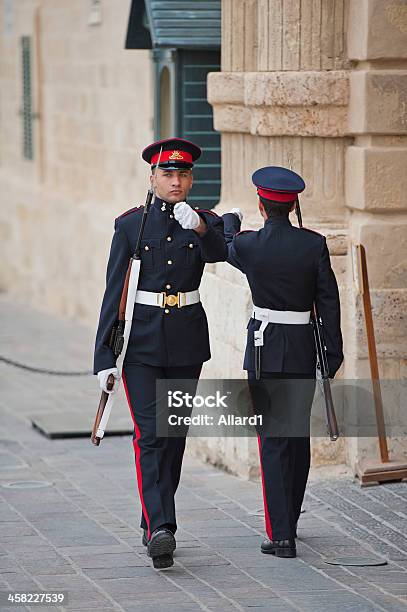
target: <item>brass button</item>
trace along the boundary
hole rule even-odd
[[[166,238],[168,242],[171,242],[172,239],[171,236],[169,236]]]
[[[171,289],[171,285],[169,284],[167,284],[166,287],[166,289]]]
[[[173,263],[172,260],[168,260],[167,263],[167,264],[171,265]]]
[[[147,252],[149,250],[149,246],[147,245],[146,244],[144,248]]]
[[[164,313],[165,311],[165,314],[169,314],[170,310],[169,312],[169,309],[165,309]]]
[[[194,246],[194,245],[195,244],[191,243],[187,246],[190,246],[188,247],[192,249]]]

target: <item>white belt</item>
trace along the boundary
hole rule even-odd
[[[298,311],[285,311],[273,310],[265,308],[261,308],[253,306],[252,318],[270,323],[287,324],[294,324],[298,325],[309,324],[311,311],[306,311],[302,312]]]
[[[179,292],[173,296],[173,294],[167,295],[166,292],[160,292],[158,293],[140,290],[137,290],[135,301],[136,303],[164,308],[167,306],[176,306],[180,308],[198,303],[200,302],[200,297],[199,290],[195,290],[187,292]]]
[[[302,312],[296,311],[281,311],[253,306],[252,318],[262,321],[259,330],[254,332],[254,342],[255,346],[263,346],[264,342],[264,332],[268,324],[269,323],[303,325],[309,323],[311,311],[306,311]]]

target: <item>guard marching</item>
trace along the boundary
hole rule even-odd
[[[332,270],[325,237],[315,232],[295,227],[290,222],[289,213],[296,209],[300,221],[298,194],[306,188],[303,179],[293,171],[279,167],[266,167],[258,170],[251,176],[259,197],[259,211],[264,220],[264,227],[257,231],[240,231],[242,215],[238,208],[223,216],[226,240],[228,244],[228,262],[246,275],[252,293],[253,311],[248,326],[244,366],[247,371],[254,411],[265,416],[266,426],[257,428],[262,479],[267,538],[261,546],[262,552],[283,557],[296,557],[295,537],[310,466],[309,418],[315,389],[316,353],[310,316],[314,303],[323,322],[330,378],[334,377],[343,360],[339,297],[336,279]],[[293,417],[295,421],[301,420],[305,425],[296,429],[290,421]]]
[[[222,219],[211,211],[194,209],[185,201],[193,184],[192,167],[201,154],[200,148],[189,141],[175,138],[154,143],[143,150],[142,157],[152,168],[151,180],[156,196],[148,213],[141,243],[141,266],[130,336],[124,362],[122,378],[134,424],[133,442],[138,486],[142,510],[143,541],[156,568],[170,567],[173,563],[172,555],[176,545],[174,534],[177,529],[174,496],[179,482],[186,437],[156,437],[156,379],[190,379],[194,392],[204,362],[210,359],[210,352],[207,320],[199,295],[199,287],[205,263],[226,260],[227,252]],[[94,369],[102,389],[108,393],[107,383],[110,373],[117,379],[119,375],[114,354],[108,341],[116,321],[121,294],[129,261],[134,252],[143,214],[143,207],[134,207],[116,219],[107,270],[105,290],[95,344]]]

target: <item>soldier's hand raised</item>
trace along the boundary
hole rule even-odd
[[[174,207],[174,217],[179,223],[183,229],[191,229],[193,230],[199,227],[201,221],[201,217],[192,209],[190,205],[185,202],[178,202]]]
[[[240,222],[241,222],[243,218],[243,214],[242,211],[238,208],[233,208],[229,211],[227,212],[234,214],[238,217]]]

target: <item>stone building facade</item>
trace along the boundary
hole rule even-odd
[[[118,2],[110,0],[99,3],[76,0],[6,0],[0,4],[0,203],[1,251],[3,264],[0,275],[0,289],[17,295],[33,305],[63,316],[81,319],[94,327],[101,299],[106,265],[115,216],[135,205],[143,203],[148,186],[149,169],[140,157],[140,150],[153,139],[152,68],[148,50],[124,50],[130,0]],[[25,158],[24,139],[29,137],[30,117],[22,117],[24,104],[31,106],[32,158]],[[23,39],[26,43],[30,69],[30,84],[24,70],[22,54]]]
[[[398,380],[407,376],[407,0],[222,0],[222,71],[208,75],[208,98],[213,107],[215,127],[222,134],[222,190],[219,213],[237,206],[244,211],[246,228],[260,227],[255,191],[250,179],[253,170],[266,164],[291,165],[306,179],[307,189],[301,199],[304,224],[325,234],[340,287],[346,360],[340,374],[344,379],[366,378],[369,370],[360,299],[353,282],[351,244],[360,241],[367,249],[381,376]],[[149,173],[138,153],[153,136],[152,64],[147,50],[123,50],[130,1],[38,0],[3,0],[0,10],[0,226],[2,261],[0,289],[21,297],[33,306],[95,325],[103,288],[103,282],[114,216],[144,200]],[[247,282],[239,272],[224,263],[208,266],[202,288],[211,334],[212,360],[205,365],[204,377],[241,378],[245,330],[251,305]],[[190,448],[198,455],[244,476],[258,474],[257,443],[253,438],[190,439]],[[313,463],[348,463],[353,466],[360,456],[378,453],[375,440],[350,439],[334,444],[319,438],[313,441]],[[30,44],[32,109],[27,102],[27,82],[22,74],[22,60],[26,61]],[[32,160],[23,156],[30,148],[22,115],[32,122]],[[407,445],[403,438],[391,441],[391,449],[406,453]]]
[[[250,176],[254,169],[266,165],[292,165],[305,179],[308,187],[301,198],[304,225],[325,233],[340,288],[345,349],[345,361],[340,373],[344,379],[369,378],[369,367],[360,298],[353,283],[352,243],[361,243],[366,247],[381,375],[385,379],[407,378],[407,1],[400,0],[222,0],[222,72],[209,75],[208,98],[213,106],[215,126],[222,134],[222,193],[219,207],[221,211],[237,206],[245,213],[245,227],[254,228],[261,226]],[[251,306],[249,291],[242,274],[219,263],[206,278],[206,294],[210,296],[214,357],[207,367],[207,375],[216,376],[216,363],[222,363],[224,376],[233,378],[239,372],[246,320]],[[238,471],[256,472],[255,440],[231,439],[224,443],[209,439],[193,442],[209,457]],[[363,456],[378,455],[377,440],[352,438],[334,443],[318,438],[313,440],[313,463],[349,463],[353,466]],[[402,437],[390,441],[390,449],[400,454],[407,451],[406,439]]]

